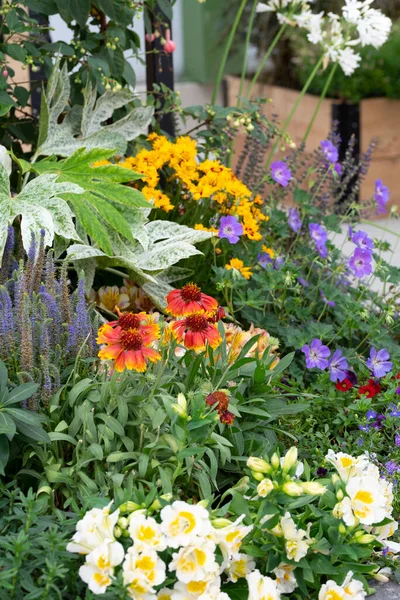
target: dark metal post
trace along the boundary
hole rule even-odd
[[[360,108],[358,104],[348,104],[345,102],[338,104],[333,104],[332,109],[332,115],[333,121],[338,121],[338,130],[341,140],[339,151],[339,161],[342,162],[345,158],[347,148],[353,136],[355,140],[353,150],[353,158],[358,161],[360,154],[360,136],[361,132],[360,121]],[[348,191],[342,200],[345,202],[347,194],[353,189],[354,184],[357,179],[357,174],[354,179],[348,183]]]
[[[172,31],[171,22],[160,9],[157,4],[150,18],[152,34],[158,31],[161,35],[152,41],[146,41],[146,65],[147,89],[149,93],[153,93],[153,84],[163,84],[173,91],[174,89],[173,57],[171,53],[166,53],[161,42],[161,38],[165,38],[166,32],[169,28],[172,36]],[[166,114],[160,120],[160,126],[168,135],[175,136],[175,129],[172,114]],[[160,97],[161,105],[155,113],[157,118],[157,113],[161,110],[164,104],[162,97]]]

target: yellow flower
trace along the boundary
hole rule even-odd
[[[90,167],[94,168],[102,166],[106,166],[111,164],[110,161],[103,159],[101,160],[96,161],[90,165],[92,166]]]
[[[125,309],[129,306],[130,302],[129,296],[121,291],[117,286],[103,286],[98,290],[99,304],[101,308],[107,310],[111,312],[115,312],[116,307],[121,309]]]
[[[272,248],[265,246],[267,245],[262,245],[262,252],[263,252],[269,255],[272,260],[275,256],[275,252]]]
[[[251,268],[249,267],[245,267],[243,262],[239,259],[236,258],[232,258],[229,264],[225,265],[225,268],[228,270],[234,269],[240,273],[247,280],[251,278],[252,274]]]
[[[214,227],[207,228],[200,223],[194,225],[194,229],[197,230],[210,232],[214,233],[218,233],[218,229]]]

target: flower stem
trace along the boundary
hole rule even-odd
[[[334,75],[337,69],[338,63],[335,63],[332,67],[328,78],[326,82],[312,117],[304,136],[303,141],[305,143],[311,131],[313,125],[315,121],[321,107],[323,100],[324,100],[329,89]]]
[[[259,0],[254,0],[249,22],[246,36],[242,68],[240,85],[239,90],[237,102],[237,106],[240,107],[244,84],[247,71],[248,50],[250,43],[254,20],[255,18],[257,5]]]
[[[213,105],[215,104],[220,86],[224,73],[225,68],[228,56],[232,46],[233,40],[246,4],[246,0],[242,0],[234,21],[231,31],[226,43],[222,58],[220,64],[217,76],[214,87],[211,103]]]
[[[321,57],[315,66],[313,70],[298,96],[297,100],[285,121],[282,128],[280,132],[280,137],[277,138],[273,147],[265,164],[264,168],[268,169],[278,146],[281,138],[286,131],[296,111],[299,106],[301,101],[308,90],[321,65],[323,61],[323,55]]]
[[[262,59],[256,72],[251,81],[246,94],[246,98],[249,99],[254,86],[256,83],[260,75],[263,70],[266,63],[271,55],[272,52],[276,46],[283,34],[288,24],[284,23],[280,28],[268,49]]]

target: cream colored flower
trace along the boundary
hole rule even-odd
[[[274,488],[272,481],[269,479],[264,479],[258,484],[257,489],[257,493],[260,497],[264,498],[268,496]]]
[[[215,573],[218,569],[218,565],[215,559],[215,553],[216,547],[213,541],[201,539],[196,545],[186,546],[180,549],[179,552],[173,554],[169,567],[169,571],[176,571],[176,576],[178,580],[188,584],[191,581],[201,581],[207,579],[211,573]]]
[[[154,550],[149,549],[139,553],[134,546],[131,546],[126,553],[123,565],[123,578],[125,584],[131,584],[137,580],[145,582],[150,589],[161,584],[166,580],[166,565]]]
[[[172,600],[196,600],[201,597],[203,599],[204,595],[214,598],[220,593],[221,580],[218,574],[213,574],[208,578],[201,581],[191,581],[187,583],[179,581],[175,584],[172,595]]]
[[[328,580],[321,588],[318,596],[318,600],[346,600],[346,593],[344,589],[332,580]]]
[[[296,447],[291,447],[287,452],[281,461],[281,466],[284,473],[287,473],[296,465],[298,456],[298,451]]]
[[[246,515],[241,515],[236,521],[229,526],[213,530],[213,539],[219,546],[222,552],[224,559],[229,561],[231,557],[238,554],[243,540],[252,530],[254,526],[245,526],[241,524]]]
[[[258,570],[255,570],[246,577],[248,583],[249,593],[248,600],[261,600],[265,599],[270,600],[280,600],[280,593],[277,587],[277,582],[267,576],[262,576]]]
[[[110,507],[112,503],[111,501],[104,509],[95,508],[90,510],[85,515],[77,524],[76,528],[76,532],[73,536],[71,542],[69,542],[66,549],[70,552],[76,552],[82,554],[88,554],[93,550],[102,544],[105,540],[114,541],[114,529],[119,517],[119,509],[110,514]]]
[[[167,588],[162,588],[157,594],[157,600],[171,600],[173,591],[171,589]]]
[[[139,551],[150,549],[160,552],[164,551],[167,546],[165,537],[162,532],[159,524],[151,517],[147,517],[143,514],[132,513],[132,514],[129,520],[129,533],[134,543],[135,549]]]
[[[364,591],[364,587],[362,582],[353,578],[353,573],[350,571],[347,575],[345,580],[342,585],[345,591],[346,595],[346,600],[363,600],[366,596],[366,592]]]
[[[230,561],[225,569],[225,572],[228,576],[228,580],[235,583],[241,578],[246,578],[255,568],[256,564],[252,557],[242,553],[239,553]]]
[[[124,558],[124,547],[118,542],[105,542],[96,548],[87,555],[85,565],[81,566],[79,570],[79,574],[82,580],[87,583],[90,590],[95,594],[100,594],[104,593],[109,585],[111,584],[115,566],[121,564]]]
[[[298,563],[307,554],[309,546],[309,542],[303,539],[307,536],[306,530],[298,529],[294,521],[291,517],[288,511],[283,518],[282,516],[280,523],[285,539],[285,546],[286,554],[289,560],[293,560]]]
[[[99,303],[100,307],[113,313],[115,312],[116,307],[122,310],[128,308],[130,304],[130,299],[128,295],[121,292],[117,286],[107,286],[105,287],[101,287],[98,291]]]
[[[383,544],[388,548],[390,552],[396,554],[400,552],[400,543],[387,539],[392,537],[399,526],[398,521],[392,521],[392,522],[380,527],[373,527],[370,532],[375,536],[377,540]]]
[[[162,521],[161,526],[161,530],[166,537],[168,546],[174,548],[181,546],[187,546],[197,542],[199,537],[205,537],[209,535],[211,531],[211,525],[208,511],[203,507],[199,505],[191,505],[182,501],[175,501],[174,503],[163,508],[160,513]]]
[[[331,448],[325,457],[327,461],[334,465],[343,481],[348,482],[351,477],[358,476],[362,474],[364,470],[368,468],[369,464],[369,459],[367,455],[363,454],[358,457],[354,457],[350,455],[341,452],[335,453]]]
[[[379,481],[374,477],[363,476],[359,477],[352,477],[346,487],[347,494],[350,498],[352,511],[354,515],[362,524],[369,525],[382,521],[386,515],[386,499]]]
[[[285,563],[280,563],[273,571],[274,575],[275,573],[277,587],[279,591],[283,594],[289,594],[293,592],[298,586],[296,578],[293,572],[296,567]]]

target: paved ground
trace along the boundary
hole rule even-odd
[[[390,582],[386,584],[381,584],[375,585],[375,582],[373,587],[376,587],[377,591],[373,596],[370,596],[371,600],[400,600],[400,585],[394,582]]]

